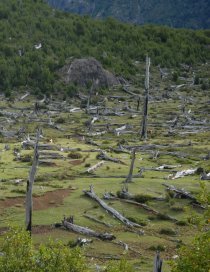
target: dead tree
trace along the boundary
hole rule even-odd
[[[142,128],[141,131],[141,138],[145,139],[146,141],[147,137],[147,121],[148,109],[149,93],[149,73],[150,63],[150,59],[147,55],[146,57],[146,69],[145,86],[145,98],[143,112]]]
[[[152,271],[157,272],[162,272],[162,265],[163,261],[164,260],[160,259],[160,256],[159,252],[157,252],[154,260],[154,270]]]
[[[86,227],[83,227],[75,224],[70,220],[67,218],[66,220],[65,217],[63,221],[62,219],[62,226],[63,226],[67,229],[80,234],[94,237],[98,238],[102,240],[112,240],[117,238],[112,234],[106,233],[102,233],[96,232],[93,230]]]
[[[136,156],[136,151],[134,147],[132,154],[132,158],[129,172],[128,176],[125,181],[125,183],[129,183],[132,182],[132,178],[134,165],[135,160]]]
[[[137,101],[137,107],[136,111],[139,111],[140,101],[141,98],[139,97]]]
[[[95,90],[96,89],[99,82],[98,80],[94,80],[94,82],[92,84],[91,88],[90,88],[87,100],[86,111],[87,114],[89,114],[90,110],[90,104],[94,89]]]
[[[140,227],[142,226],[138,224],[131,221],[125,217],[116,210],[113,208],[109,206],[102,200],[96,195],[93,189],[93,188],[92,184],[89,191],[85,190],[83,190],[84,194],[88,196],[100,204],[107,212],[111,214],[117,219],[130,228],[135,227]],[[144,232],[143,230],[139,230],[142,235],[144,234]]]
[[[27,182],[26,201],[26,230],[30,232],[30,236],[31,235],[32,225],[32,208],[33,204],[32,197],[33,184],[34,182],[38,164],[39,160],[38,144],[40,135],[40,130],[38,129],[36,137],[36,140],[34,148],[34,154],[32,166],[30,170],[29,177]]]

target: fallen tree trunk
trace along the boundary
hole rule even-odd
[[[162,185],[166,187],[166,190],[172,192],[174,194],[174,198],[186,198],[192,200],[195,204],[199,205],[199,207],[204,209],[206,208],[202,205],[201,204],[193,195],[183,189],[179,189],[172,185],[167,184],[163,183]]]
[[[177,219],[166,214],[161,213],[158,211],[152,208],[145,204],[137,202],[132,200],[126,199],[116,198],[116,200],[121,200],[119,201],[128,203],[133,204],[142,208],[155,215],[159,216],[159,218],[164,218],[162,219],[169,220],[174,222],[178,222],[178,220]]]
[[[98,223],[101,224],[105,225],[107,227],[112,227],[112,225],[102,221],[92,216],[85,214],[83,216]]]
[[[102,161],[89,168],[84,172],[90,173],[93,172],[100,167],[106,162]]]
[[[62,224],[65,228],[74,232],[89,236],[94,237],[96,237],[102,240],[112,240],[117,238],[113,235],[108,233],[101,233],[95,232],[95,231],[88,228],[87,228],[68,222],[65,218],[62,222]]]
[[[206,172],[204,172],[201,176],[201,180],[210,180],[210,173],[206,174]]]
[[[86,194],[84,195],[86,195],[93,199],[101,205],[105,210],[111,214],[120,221],[124,224],[129,227],[143,227],[131,221],[126,218],[113,208],[109,206],[102,200],[97,196],[93,190],[93,188],[94,187],[90,186],[90,190],[89,191],[85,190],[82,191]],[[144,232],[142,229],[142,234],[144,234]]]
[[[97,159],[106,160],[107,161],[111,161],[117,163],[124,164],[126,164],[119,159],[110,157],[105,153],[105,152],[101,150],[100,154],[97,155]]]

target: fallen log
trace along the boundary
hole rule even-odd
[[[91,145],[100,147],[99,146],[101,145],[97,143],[90,139],[85,139],[85,143]]]
[[[179,178],[183,177],[187,175],[192,175],[196,173],[197,172],[197,168],[193,169],[190,169],[179,171],[174,174],[169,175],[168,178],[173,180]]]
[[[102,221],[94,217],[87,214],[84,214],[83,216],[98,223],[106,226],[107,227],[112,227],[112,225],[108,223]]]
[[[201,176],[201,180],[210,180],[210,173],[206,174],[206,172],[204,171]]]
[[[89,191],[85,190],[83,190],[84,193],[91,198],[100,204],[105,210],[111,214],[120,221],[127,226],[132,228],[133,227],[142,227],[142,226],[129,220],[118,212],[118,211],[113,208],[109,206],[102,200],[97,196],[93,190],[93,186],[90,186],[90,190]],[[141,233],[144,234],[144,232],[145,231],[141,230]]]
[[[136,250],[132,247],[126,243],[125,243],[121,241],[112,241],[111,243],[118,245],[124,248],[125,251],[131,250],[130,251],[135,253],[139,255],[143,255],[138,251]]]
[[[140,207],[149,212],[157,216],[159,216],[159,218],[163,218],[164,220],[168,220],[174,222],[178,222],[178,220],[177,219],[166,214],[161,213],[158,211],[152,208],[145,204],[141,203],[131,200],[127,199],[115,198],[117,200],[121,200],[119,201],[128,203],[133,204]]]
[[[202,205],[201,204],[192,194],[188,192],[183,189],[179,189],[172,185],[170,185],[165,183],[161,184],[166,187],[166,190],[171,192],[173,193],[173,197],[176,198],[183,198],[187,199],[185,198],[192,200],[192,202],[198,204],[200,208],[204,209],[205,207]]]
[[[101,153],[97,155],[97,159],[106,160],[107,161],[111,161],[116,163],[125,164],[125,163],[120,160],[121,159],[109,157],[105,152],[106,151],[101,150],[100,152]]]
[[[100,167],[106,162],[102,161],[98,163],[87,169],[85,172],[89,173],[93,172]]]
[[[117,238],[113,235],[108,233],[101,233],[95,232],[95,231],[88,228],[77,225],[73,223],[68,222],[65,218],[62,222],[62,224],[65,228],[74,232],[89,236],[98,238],[102,240],[113,240]]]
[[[93,132],[87,133],[87,136],[99,136],[103,135],[107,133],[107,131],[103,131],[99,132]]]

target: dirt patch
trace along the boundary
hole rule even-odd
[[[32,227],[32,233],[35,234],[42,234],[50,232],[56,229],[55,228],[55,227],[51,225],[36,225]]]
[[[70,189],[60,189],[55,191],[47,192],[41,196],[34,196],[33,199],[33,209],[36,210],[42,210],[47,209],[51,207],[56,207],[62,204],[63,204],[63,202],[64,198],[68,196],[72,190]],[[6,198],[5,200],[1,200],[0,203],[0,209],[3,208],[7,208],[16,206],[17,207],[24,207],[25,203],[25,197],[17,197],[15,198]]]

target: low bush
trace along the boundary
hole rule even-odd
[[[78,159],[82,158],[82,157],[81,153],[77,152],[72,152],[68,154],[68,158],[74,159]]]
[[[170,235],[168,236],[173,236],[177,234],[175,230],[171,228],[162,228],[159,233],[161,234]]]

